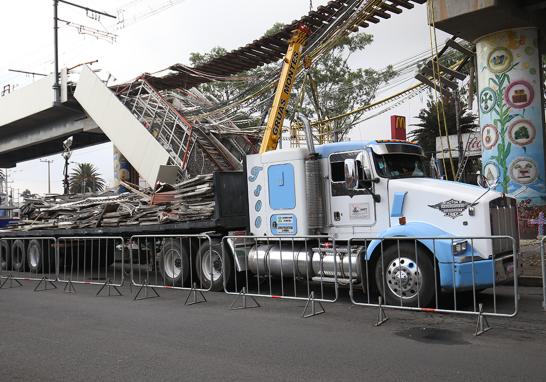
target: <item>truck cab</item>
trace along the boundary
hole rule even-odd
[[[493,190],[456,182],[434,179],[429,176],[422,147],[410,142],[393,140],[343,142],[320,145],[312,152],[305,148],[285,149],[247,156],[247,170],[250,234],[257,236],[290,237],[307,237],[311,235],[326,235],[339,242],[365,242],[365,251],[355,255],[355,270],[360,261],[373,261],[386,238],[414,238],[420,249],[430,257],[438,271],[442,289],[462,290],[478,286],[485,287],[499,281],[507,281],[513,278],[513,252],[519,250],[516,200]],[[463,238],[498,236],[509,236],[515,239],[467,240]]]

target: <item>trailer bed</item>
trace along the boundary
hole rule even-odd
[[[248,225],[248,210],[246,180],[243,172],[216,172],[213,179],[214,189],[215,211],[212,218],[204,220],[193,220],[181,222],[134,225],[128,225],[113,227],[79,228],[72,228],[66,229],[60,228],[28,230],[10,230],[0,231],[0,238],[36,237],[116,236],[129,237],[135,235],[185,234],[200,233],[208,231],[223,232],[246,229]]]

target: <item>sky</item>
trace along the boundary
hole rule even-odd
[[[79,4],[101,10],[119,17],[125,23],[119,24],[105,17],[95,20],[83,10],[60,3],[58,15],[60,19],[115,33],[115,43],[81,33],[73,26],[60,23],[59,36],[60,67],[71,67],[84,62],[99,60],[92,67],[104,78],[111,74],[113,79],[120,82],[133,78],[144,72],[152,73],[179,62],[188,64],[190,52],[206,52],[218,45],[230,50],[238,48],[258,38],[275,22],[290,22],[309,12],[310,0],[93,0],[72,0]],[[0,89],[9,84],[21,87],[34,81],[32,76],[11,73],[7,69],[16,69],[48,74],[53,71],[53,49],[52,0],[17,0],[3,3],[0,8],[4,16],[0,28],[2,52],[0,63]],[[374,42],[363,51],[355,54],[350,63],[354,67],[368,67],[380,69],[430,49],[429,29],[426,20],[426,6],[417,4],[413,10],[406,10],[402,13],[363,30],[374,36]],[[351,134],[352,139],[388,138],[390,134],[389,116],[393,114],[406,115],[409,124],[423,106],[423,97],[417,97],[393,110],[359,125]],[[10,184],[16,194],[27,188],[33,192],[42,194],[47,192],[47,164],[36,160],[21,163],[8,171]],[[71,159],[71,170],[79,162],[93,162],[109,186],[113,181],[112,145],[108,143],[75,151]],[[44,158],[51,161],[51,191],[62,193],[63,160],[60,154]],[[442,42],[450,36],[438,31],[438,41]],[[328,1],[312,0],[314,9]],[[392,89],[387,92],[378,94],[379,99],[397,91]],[[411,85],[415,80],[403,84],[401,88]]]

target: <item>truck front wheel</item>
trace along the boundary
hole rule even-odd
[[[196,256],[196,271],[203,289],[209,289],[213,291],[220,291],[224,289],[224,273],[228,281],[230,279],[232,272],[232,265],[229,259],[224,259],[222,253],[221,244],[217,242],[210,243],[209,241],[205,241],[199,249]]]
[[[435,275],[432,261],[430,257],[427,253],[413,242],[401,242],[398,244],[394,243],[386,248],[382,257],[378,257],[375,266],[375,278],[377,287],[386,304],[391,305],[400,305],[414,307],[428,307],[433,304],[435,293]]]
[[[189,264],[189,259],[188,250],[180,241],[174,240],[166,240],[162,247],[159,263],[161,273],[166,286],[176,286],[180,287],[185,286],[191,271]]]

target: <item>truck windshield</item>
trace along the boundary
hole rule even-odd
[[[424,161],[424,158],[418,155],[398,154],[392,154],[378,155],[374,153],[374,159],[378,176],[386,178],[400,178],[423,177],[427,177],[428,175]]]

